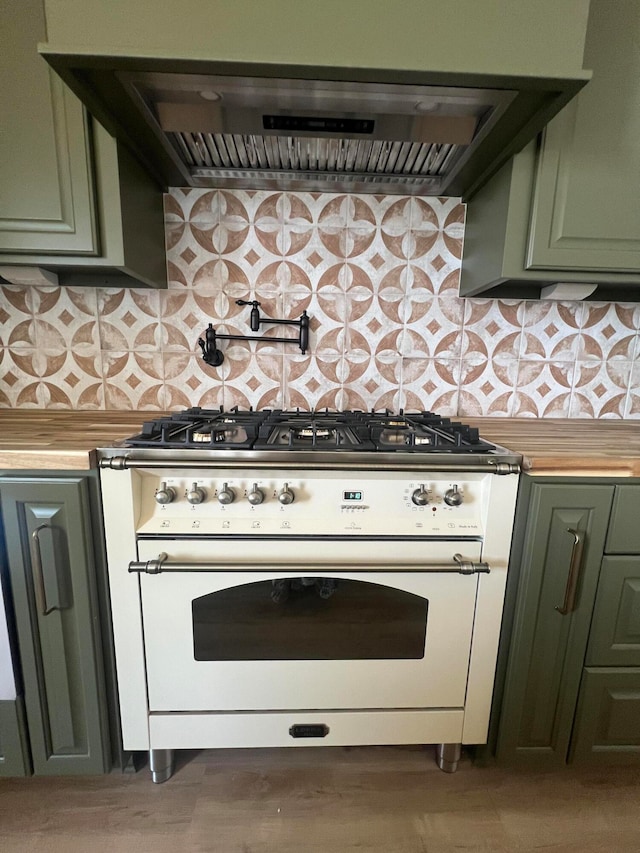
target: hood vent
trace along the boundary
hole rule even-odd
[[[193,184],[201,186],[236,179],[255,184],[255,180],[272,182],[287,181],[307,182],[317,188],[318,181],[352,187],[363,184],[379,186],[382,193],[389,182],[404,187],[416,186],[420,192],[430,191],[440,183],[451,162],[460,157],[463,148],[450,144],[398,142],[348,139],[329,140],[320,138],[255,136],[235,134],[169,133],[168,139],[189,168]]]
[[[454,0],[404,0],[400,5],[384,0],[232,0],[173,0],[161,4],[107,0],[44,0],[48,41],[38,49],[104,127],[128,147],[163,186],[232,187],[462,196],[466,201],[516,152],[529,142],[590,78],[581,66],[590,0]],[[114,15],[114,5],[127,11]]]
[[[317,190],[444,194],[456,173],[515,97],[515,92],[478,89],[242,77],[145,73],[120,75],[120,81],[190,185]]]

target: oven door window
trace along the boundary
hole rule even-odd
[[[194,659],[198,661],[419,659],[424,657],[429,601],[419,595],[368,581],[341,579],[324,576],[287,578],[247,583],[209,593],[192,600],[192,614]]]

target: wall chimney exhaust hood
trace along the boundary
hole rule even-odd
[[[514,153],[520,149],[572,98],[591,76],[581,68],[589,0],[426,0],[322,0],[184,0],[159,4],[153,0],[45,0],[49,39],[40,52],[108,130],[126,144],[164,185],[470,196]]]

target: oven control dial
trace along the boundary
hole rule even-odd
[[[418,506],[426,506],[428,503],[428,494],[423,484],[421,484],[418,489],[414,490],[411,497],[413,503]]]
[[[254,483],[251,490],[247,495],[247,499],[249,503],[255,506],[261,504],[264,500],[264,495],[263,491],[259,489],[257,483]]]
[[[455,507],[461,505],[463,501],[463,497],[461,493],[458,489],[458,485],[454,485],[444,493],[444,502],[449,506]]]
[[[187,491],[186,497],[188,502],[193,505],[197,505],[203,503],[206,497],[205,491],[194,482],[191,487],[191,489]]]
[[[230,504],[234,502],[236,496],[234,490],[228,487],[228,483],[224,483],[222,489],[218,493],[217,498],[220,504],[225,505]]]
[[[174,489],[167,486],[166,482],[162,481],[160,487],[156,491],[154,496],[157,503],[163,505],[170,504],[174,500],[176,495]]]
[[[293,492],[289,487],[289,483],[285,483],[283,487],[278,494],[278,499],[280,503],[284,505],[288,505],[294,502],[295,496]]]

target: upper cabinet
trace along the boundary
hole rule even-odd
[[[3,83],[0,98],[3,131],[0,135],[0,266],[4,277],[11,282],[14,266],[17,280],[23,280],[25,267],[36,267],[56,273],[60,284],[166,287],[166,275],[162,191],[123,147],[89,116],[79,101],[37,53],[37,43],[46,39],[45,15],[42,0],[24,0],[20,3],[2,1],[3,41],[0,62]]]
[[[594,70],[592,80],[564,110],[548,124],[537,143],[532,143],[510,161],[491,182],[469,201],[461,281],[461,295],[491,295],[533,298],[547,295],[542,289],[556,283],[591,283],[597,286],[591,298],[640,300],[640,145],[640,4],[635,0],[591,0],[584,65]],[[571,299],[571,289],[565,291]]]

